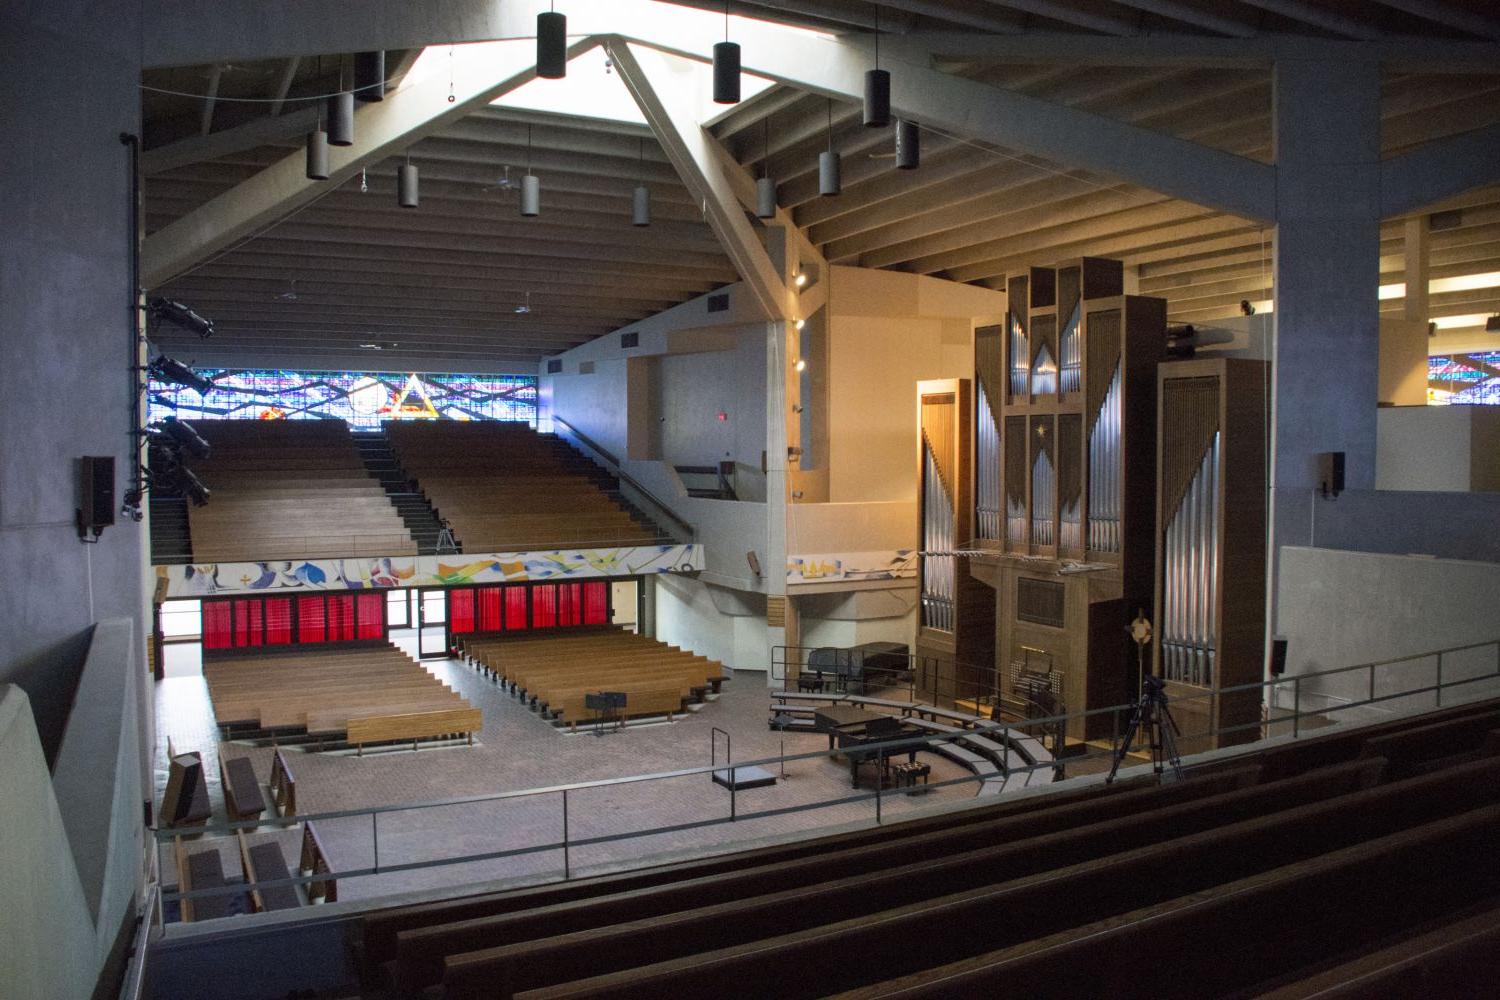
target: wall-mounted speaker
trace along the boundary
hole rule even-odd
[[[746,554],[747,561],[754,576],[758,577],[761,576],[761,566],[757,554],[754,550],[749,550]]]
[[[1283,638],[1272,638],[1271,655],[1269,667],[1270,675],[1274,677],[1281,676],[1285,673],[1288,644],[1288,640]]]
[[[1335,499],[1345,488],[1345,452],[1327,452],[1318,454],[1319,480],[1319,492],[1323,499]]]
[[[91,534],[96,537],[102,532],[103,528],[115,524],[115,460],[113,456],[86,456],[79,459],[80,471],[79,505],[76,509],[78,531],[80,538],[86,538]]]

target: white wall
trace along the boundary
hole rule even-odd
[[[770,655],[767,639],[764,596],[715,586],[690,577],[659,575],[654,578],[656,590],[656,639],[716,660],[734,669],[767,670]]]
[[[1421,406],[1383,407],[1377,413],[1377,455],[1376,488],[1381,490],[1466,492],[1471,491],[1500,491],[1500,408],[1479,406]]]
[[[1289,640],[1286,677],[1500,639],[1500,564],[1295,547],[1283,548],[1278,582],[1281,635]],[[1368,674],[1356,670],[1345,676],[1303,685],[1304,703],[1315,707],[1368,698]],[[1436,659],[1429,658],[1382,670],[1377,675],[1377,695],[1435,683]],[[1444,656],[1443,676],[1448,679],[1496,671],[1496,650],[1491,648]],[[1390,702],[1383,711],[1432,707],[1431,695]],[[1467,685],[1472,691],[1453,700],[1500,692],[1500,682]],[[1282,696],[1289,699],[1291,685],[1283,685]]]
[[[916,631],[915,588],[803,595],[796,597],[801,631],[800,645],[808,647],[827,646],[845,647],[871,642],[894,642],[903,644],[913,651]]]
[[[674,465],[713,465],[725,459],[758,471],[765,440],[766,418],[766,356],[764,323],[728,330],[734,345],[727,351],[657,356],[652,363],[657,384],[651,398],[659,404],[643,416],[654,424],[655,457]],[[758,493],[763,500],[763,484]]]

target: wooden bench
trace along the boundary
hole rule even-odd
[[[266,807],[259,783],[250,760],[242,757],[226,759],[221,751],[220,761],[222,782],[227,812],[232,820],[241,820],[261,816]]]
[[[270,787],[277,814],[283,817],[295,816],[297,810],[295,778],[286,760],[282,750],[278,749],[274,751]]]
[[[1365,890],[1372,910],[1394,884],[1405,888],[1427,877],[1421,851],[1447,847],[1466,864],[1474,864],[1481,835],[1500,832],[1500,784],[1485,789],[1474,773],[1423,785],[1416,806],[1412,781],[1338,795],[1183,836],[1155,836],[1147,845],[1067,865],[1043,864],[1044,878],[1015,877],[1009,866],[967,865],[942,878],[936,872],[953,859],[805,893],[768,894],[743,903],[678,912],[672,916],[458,955],[445,960],[445,988],[451,997],[524,995],[528,997],[615,995],[647,988],[664,994],[699,995],[713,982],[733,982],[746,993],[798,997],[824,996],[988,951],[1064,935],[1084,951],[1098,946],[1101,931],[1118,925],[1118,915],[1179,903],[1189,908],[1237,883],[1262,884],[1291,867],[1328,871],[1351,854],[1360,857],[1362,877],[1402,875]],[[1194,968],[1226,962],[1222,948],[1205,947],[1205,936],[1190,921],[1168,934],[1153,920],[1132,924],[1131,939],[1155,935],[1154,963],[1139,968],[1137,951],[1109,949],[1112,969],[1170,969],[1177,996],[1227,993],[1219,976],[1184,976],[1172,953],[1183,953]],[[1053,978],[990,979],[986,988],[956,990],[953,981],[942,980],[943,995],[1108,995],[1111,979],[1080,983],[1050,946],[1034,953],[1045,956]],[[1236,944],[1260,952],[1266,928],[1251,913],[1285,918],[1271,935],[1285,941],[1294,902],[1281,909],[1238,911]],[[566,982],[585,966],[603,973],[585,982]],[[1318,892],[1330,915],[1347,902]],[[871,897],[896,904],[875,915],[867,910]],[[890,948],[891,940],[921,940],[922,948]],[[1500,866],[1489,864],[1485,883],[1500,883]],[[1311,933],[1307,948],[1326,948],[1322,934]],[[829,955],[859,955],[859,962],[829,962]],[[1403,872],[1389,864],[1394,854],[1411,866]],[[1452,874],[1455,865],[1447,856],[1435,866]],[[1302,880],[1302,893],[1318,883]]]
[[[336,902],[338,897],[337,882],[332,864],[312,821],[304,823],[299,862],[299,873],[305,876],[323,876],[306,884],[305,890],[309,903]]]
[[[420,738],[434,738],[457,733],[466,735],[471,746],[473,741],[473,733],[482,728],[482,712],[476,708],[459,709],[376,716],[348,719],[346,739],[358,747],[358,753],[362,754],[364,744],[411,739],[414,750]]]
[[[249,896],[252,911],[257,913],[285,909],[294,909],[303,905],[294,885],[274,885],[262,887],[259,883],[292,878],[279,845],[273,842],[265,842],[251,846],[244,831],[237,830],[237,840],[245,884],[250,887]]]

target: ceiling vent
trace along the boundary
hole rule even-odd
[[[639,331],[628,332],[622,333],[620,337],[620,345],[621,349],[627,349],[639,347]]]
[[[710,295],[707,300],[707,313],[713,313],[725,312],[729,310],[729,293],[722,293],[720,294]]]
[[[559,359],[550,359],[546,361],[546,374],[558,374],[562,372],[563,368],[563,362]]]

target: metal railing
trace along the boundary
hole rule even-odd
[[[666,503],[624,471],[618,458],[561,417],[554,415],[552,419],[553,424],[565,428],[565,436],[572,438],[603,461],[610,473],[615,476],[685,536],[676,540],[686,543],[696,542],[696,528],[679,515]]]
[[[739,824],[859,803],[869,804],[873,821],[883,822],[887,795],[880,786],[818,800],[743,812],[735,788],[727,788],[728,806],[719,813],[627,831],[576,835],[579,798],[616,789],[660,788],[671,781],[710,781],[715,771],[831,759],[842,753],[836,749],[685,768],[671,771],[445,799],[239,821],[154,831],[158,843],[168,843],[176,835],[200,836],[269,827],[288,828],[314,820],[325,829],[336,822],[368,822],[371,863],[344,867],[330,873],[299,873],[288,878],[162,894],[163,903],[278,886],[360,878],[455,865],[556,854],[562,866],[531,875],[569,879],[576,873],[574,854],[582,849],[731,824]],[[1302,720],[1315,717],[1328,722],[1334,714],[1430,695],[1432,707],[1442,707],[1445,692],[1486,681],[1500,681],[1500,639],[1172,698],[1179,725],[1203,716],[1207,728],[1183,731],[1178,745],[1238,743],[1263,737],[1279,727],[1295,738],[1303,734]],[[440,810],[513,803],[532,805],[548,802],[561,834],[535,842],[448,857],[382,863],[414,841],[423,846],[435,839],[428,828],[390,830],[400,817]],[[1010,767],[1004,781],[1039,770],[1065,771],[1112,758],[1134,706],[1129,704],[1014,722],[993,721],[979,714],[960,732],[905,737],[865,746],[860,752],[880,760],[915,751],[930,751],[980,735],[1009,742],[1013,734],[1028,735],[1039,728],[1110,716],[1115,736],[1108,747],[1093,747],[1057,760]],[[1302,702],[1319,682],[1357,676],[1367,673],[1360,685],[1364,697],[1305,711]],[[1220,725],[1218,706],[1229,698],[1284,713],[1251,722]],[[929,783],[931,789],[982,783],[987,777],[973,773]],[[665,800],[639,805],[646,816],[671,815]],[[1433,660],[1433,678],[1402,676],[1422,672],[1410,666]],[[1476,671],[1480,650],[1493,650],[1494,666]],[[617,822],[622,812],[616,802],[601,810]],[[1468,654],[1457,678],[1451,663],[1456,655]],[[1208,704],[1207,713],[1181,711],[1195,702]],[[908,685],[909,704],[920,706],[915,685]],[[837,693],[821,695],[835,701]]]

